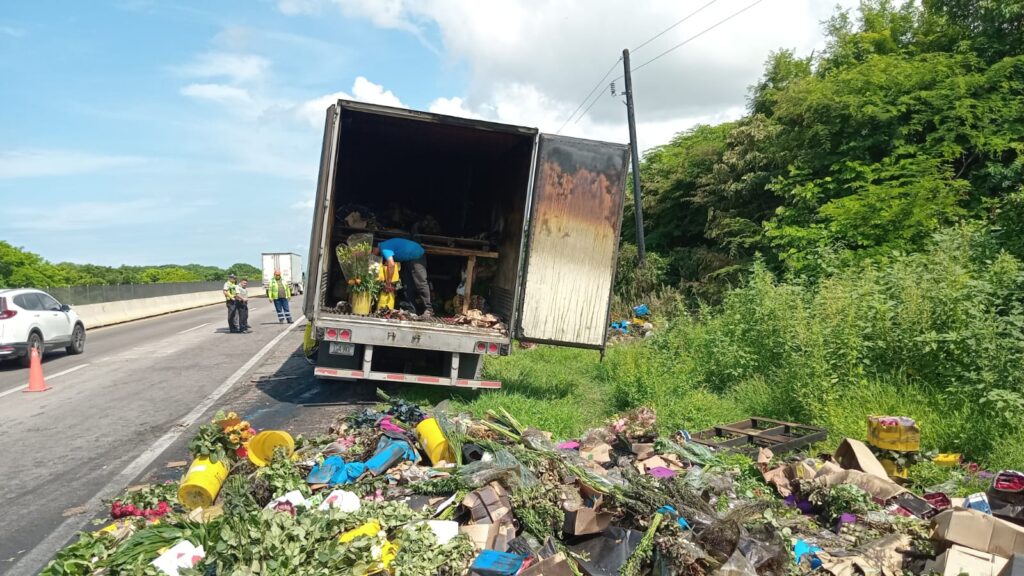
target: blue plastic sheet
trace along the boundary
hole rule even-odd
[[[794,559],[796,564],[800,564],[804,556],[810,556],[811,568],[814,569],[820,568],[822,564],[820,559],[817,558],[816,553],[823,550],[819,547],[808,543],[802,539],[798,539],[794,545],[793,549]]]

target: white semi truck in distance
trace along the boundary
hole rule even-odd
[[[293,294],[303,294],[304,276],[302,272],[302,259],[298,254],[290,253],[262,253],[262,278],[263,286],[267,287],[273,278],[274,272],[279,270],[282,276],[282,280],[290,285]]]

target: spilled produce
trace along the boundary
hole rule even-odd
[[[277,574],[566,576],[727,574],[741,576],[819,572],[833,575],[923,573],[996,575],[1004,566],[1018,566],[1024,550],[1024,529],[1018,506],[1024,475],[1010,470],[988,475],[989,489],[969,495],[982,471],[936,458],[936,468],[947,472],[944,484],[912,492],[897,470],[884,466],[877,456],[893,449],[918,452],[916,425],[903,419],[871,419],[865,432],[871,444],[845,438],[833,454],[821,454],[785,435],[812,428],[757,418],[718,427],[736,438],[771,439],[779,453],[752,443],[717,449],[706,432],[658,436],[655,411],[642,408],[619,416],[577,438],[557,439],[500,409],[478,418],[452,412],[446,403],[426,408],[380,393],[380,406],[339,417],[324,436],[309,440],[280,430],[258,431],[236,415],[219,413],[189,443],[194,459],[180,482],[135,488],[111,504],[111,519],[58,553],[43,574],[143,574],[210,575]],[[998,502],[999,515],[979,508],[981,500]],[[781,452],[792,445],[803,451]]]

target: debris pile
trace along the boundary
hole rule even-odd
[[[501,320],[498,316],[490,313],[485,313],[478,309],[470,309],[464,314],[458,314],[454,316],[441,318],[441,321],[450,325],[466,325],[478,328],[486,328],[495,330],[504,335],[508,333],[506,325]]]
[[[647,337],[653,334],[654,326],[650,319],[651,314],[650,307],[646,304],[642,304],[632,308],[633,317],[630,319],[622,319],[611,322],[608,333],[611,340],[616,341],[624,339],[628,337]]]
[[[339,417],[322,438],[293,438],[285,431],[257,430],[234,414],[218,414],[190,443],[194,459],[181,482],[134,489],[112,504],[113,523],[81,537],[58,554],[43,574],[253,574],[610,576],[615,575],[776,575],[818,572],[835,576],[913,573],[1018,575],[1024,562],[1023,473],[1011,471],[990,475],[991,485],[979,496],[962,494],[982,473],[973,467],[953,465],[949,481],[918,496],[896,481],[866,443],[846,438],[832,455],[786,452],[818,429],[757,418],[703,432],[660,436],[655,412],[637,408],[573,439],[556,439],[500,409],[479,418],[453,413],[446,402],[430,409],[381,394],[380,406]],[[713,446],[724,434],[731,435],[729,448]],[[911,423],[897,421],[901,435]],[[891,429],[892,420],[875,425]]]

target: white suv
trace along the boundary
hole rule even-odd
[[[85,326],[69,305],[63,305],[47,293],[32,289],[0,289],[0,360],[19,358],[23,366],[29,366],[31,348],[38,348],[41,356],[48,350],[65,348],[68,354],[82,354],[85,346]]]

